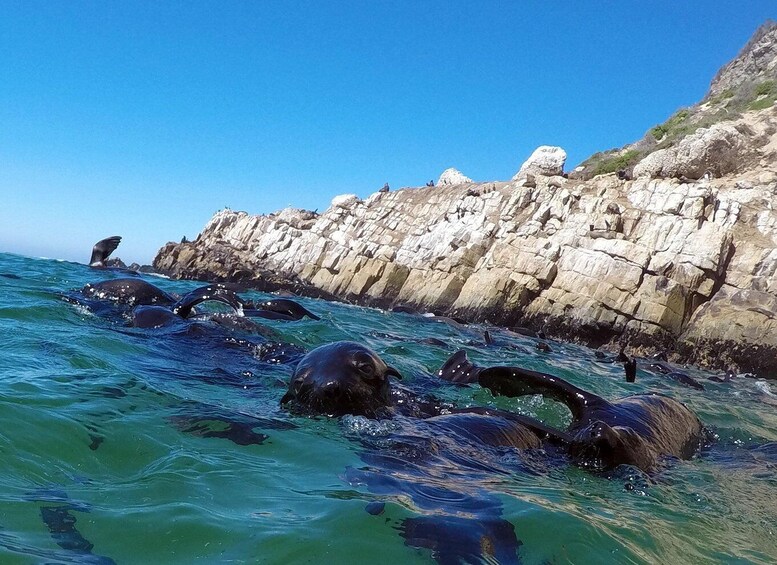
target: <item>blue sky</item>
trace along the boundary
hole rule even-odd
[[[679,107],[700,100],[718,68],[734,57],[761,22],[777,16],[776,1],[444,2],[425,1],[281,2],[70,2],[0,2],[0,251],[87,262],[93,242],[110,235],[123,235],[118,257],[147,264],[165,241],[194,238],[215,211],[224,207],[264,214],[289,205],[323,211],[335,195],[353,192],[365,197],[389,181],[392,188],[422,185],[452,165],[476,180],[509,179],[538,144],[560,145],[568,152],[568,171],[594,152],[632,142]]]

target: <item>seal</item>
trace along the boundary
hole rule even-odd
[[[92,251],[89,266],[95,268],[107,268],[107,260],[113,251],[117,248],[121,241],[121,236],[112,236],[101,240],[94,245]]]
[[[295,403],[315,412],[335,416],[350,414],[376,417],[384,412],[391,403],[389,377],[401,378],[400,372],[389,366],[372,350],[358,343],[347,341],[342,341],[321,346],[311,351],[300,360],[291,379],[288,391],[281,400],[281,404]]]
[[[320,317],[309,311],[305,307],[293,300],[282,298],[278,298],[257,302],[245,302],[243,305],[245,315],[270,319],[276,319],[293,321],[297,321],[306,316],[314,320],[320,320]]]
[[[281,400],[282,405],[288,404],[296,409],[311,413],[338,416],[349,414],[374,418],[391,417],[397,412],[422,419],[425,425],[431,425],[467,440],[495,446],[509,446],[521,448],[540,447],[540,440],[563,441],[569,439],[566,435],[530,417],[495,409],[476,407],[458,409],[435,400],[419,398],[406,389],[391,386],[390,376],[401,379],[401,373],[389,366],[370,348],[356,342],[342,341],[321,346],[311,351],[302,358],[294,370],[288,390]]]
[[[560,437],[568,443],[570,455],[581,466],[598,470],[611,469],[621,464],[633,465],[645,471],[655,470],[663,457],[670,456],[686,459],[697,453],[703,438],[703,426],[697,415],[683,404],[667,396],[656,394],[642,394],[611,401],[577,387],[562,379],[552,375],[512,366],[479,367],[468,361],[465,351],[458,351],[450,357],[437,373],[442,379],[456,383],[478,383],[495,394],[513,397],[526,395],[541,394],[566,405],[572,414],[572,421],[567,430],[559,430]]]
[[[390,425],[391,432],[367,433],[358,436],[366,449],[360,456],[367,466],[346,468],[345,479],[355,487],[366,487],[376,495],[409,498],[424,516],[404,520],[398,528],[409,546],[435,548],[433,555],[440,563],[498,561],[502,563],[516,563],[520,543],[515,534],[514,526],[502,518],[501,501],[483,489],[476,478],[486,473],[511,473],[503,464],[506,448],[537,449],[543,446],[543,424],[515,414],[483,408],[456,409],[439,401],[429,402],[402,393],[390,377],[401,378],[399,372],[385,363],[374,351],[356,342],[335,342],[312,350],[299,362],[281,403],[315,413],[337,416],[349,414],[378,418],[397,416]],[[370,429],[370,423],[344,418],[343,424],[357,430]],[[372,514],[381,514],[384,503],[374,501],[366,509]],[[387,429],[383,423],[376,422],[377,429]],[[467,480],[454,480],[463,475]]]
[[[140,278],[119,278],[92,284],[88,283],[82,290],[82,294],[87,297],[109,300],[120,304],[137,305],[172,305],[177,301],[174,297],[150,283]]]

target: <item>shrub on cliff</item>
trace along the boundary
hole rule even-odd
[[[614,155],[605,157],[595,165],[593,174],[594,176],[611,173],[623,169],[627,169],[637,163],[642,156],[641,152],[637,150],[629,150],[624,153],[619,155]]]

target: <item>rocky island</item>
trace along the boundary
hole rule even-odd
[[[701,103],[683,109],[627,147],[596,154],[568,174],[564,172],[566,153],[559,147],[540,146],[510,180],[475,182],[453,168],[444,171],[435,186],[378,191],[363,200],[352,194],[337,196],[323,214],[288,208],[267,216],[229,210],[218,211],[194,241],[165,244],[154,260],[154,269],[174,277],[240,282],[265,290],[290,288],[298,293],[387,308],[400,304],[480,322],[543,329],[546,334],[596,347],[625,344],[638,352],[667,351],[672,360],[777,378],[777,89],[777,22],[766,22],[735,59],[720,70]]]

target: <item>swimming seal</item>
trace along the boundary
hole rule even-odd
[[[468,361],[465,351],[459,351],[448,359],[438,373],[442,379],[456,383],[478,383],[495,394],[513,397],[526,395],[541,394],[565,404],[572,412],[572,422],[567,430],[558,430],[569,443],[569,454],[582,466],[600,470],[610,469],[622,464],[630,464],[646,471],[655,470],[660,459],[666,456],[689,458],[699,450],[704,428],[697,416],[683,404],[669,397],[657,394],[636,395],[613,401],[608,400],[579,388],[556,376],[511,366],[479,367]]]
[[[288,391],[281,400],[282,405],[293,401],[316,412],[334,416],[349,414],[377,417],[390,403],[390,392],[389,377],[402,378],[397,370],[389,366],[372,350],[356,342],[343,341],[333,343],[316,348],[303,357],[297,366],[291,379]]]
[[[244,315],[273,319],[296,321],[302,319],[305,315],[314,320],[320,320],[320,317],[311,312],[295,301],[283,298],[278,298],[257,302],[244,302]]]
[[[93,283],[89,283],[81,290],[84,296],[108,300],[121,304],[136,305],[172,305],[177,301],[174,297],[150,283],[140,278],[121,278]]]
[[[466,439],[496,446],[539,447],[540,440],[565,441],[569,439],[565,434],[529,417],[500,410],[480,407],[456,408],[433,400],[419,398],[408,391],[391,386],[389,377],[402,378],[399,372],[385,363],[374,351],[356,342],[342,341],[318,347],[303,357],[295,368],[288,390],[281,400],[281,404],[292,404],[294,408],[313,413],[340,416],[347,414],[360,415],[372,418],[390,417],[396,410],[407,416],[420,417],[426,425],[432,425]]]
[[[107,265],[107,260],[113,251],[117,248],[121,241],[121,236],[114,236],[98,241],[93,247],[89,265],[90,267],[99,268],[105,268]]]

